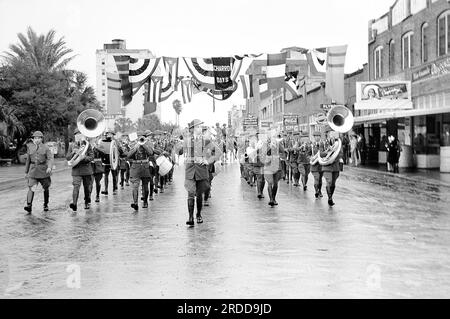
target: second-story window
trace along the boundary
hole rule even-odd
[[[450,18],[450,9],[442,14],[438,17],[438,47],[437,45],[438,51],[438,56],[442,56],[450,53]]]
[[[383,48],[381,45],[374,50],[374,78],[377,79],[382,77],[382,52]]]
[[[413,65],[412,60],[412,46],[413,32],[407,32],[402,38],[402,68],[403,70],[409,68]]]
[[[428,23],[424,23],[422,26],[421,33],[421,49],[422,63],[426,63],[428,60]]]
[[[395,41],[393,40],[391,40],[389,44],[389,74],[395,74]]]

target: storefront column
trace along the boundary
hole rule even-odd
[[[441,146],[440,149],[440,172],[445,173],[450,173],[450,146]]]
[[[412,117],[406,117],[405,119],[404,134],[404,145],[402,145],[402,150],[399,161],[399,167],[404,168],[412,168],[415,166],[414,162],[414,158],[412,142],[412,138],[414,135],[413,129],[414,127],[412,120],[413,121]]]

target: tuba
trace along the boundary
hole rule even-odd
[[[346,107],[342,105],[336,105],[330,109],[327,115],[327,120],[328,124],[332,130],[341,133],[345,133],[349,132],[352,128],[354,123],[354,118],[352,112]],[[327,153],[325,157],[321,157],[319,152],[314,158],[317,156],[317,160],[320,165],[329,165],[333,163],[336,159],[340,152],[342,147],[342,142],[338,137],[334,144],[327,149]]]
[[[79,114],[77,118],[77,127],[82,135],[88,138],[94,138],[102,134],[105,128],[105,123],[103,114],[99,111],[94,109],[88,109]],[[75,167],[84,157],[89,147],[90,143],[86,140],[84,140],[82,145],[79,150],[68,162],[68,166]]]

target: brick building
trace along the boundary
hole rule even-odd
[[[386,81],[411,81],[413,109],[409,110],[363,110],[355,112],[355,130],[364,132],[369,148],[378,150],[378,157],[374,151],[369,160],[385,163],[384,142],[385,137],[392,134],[400,140],[403,150],[400,162],[400,167],[437,168],[442,167],[441,163],[449,161],[450,148],[450,0],[397,0],[382,17],[369,22],[368,64],[369,80]]]

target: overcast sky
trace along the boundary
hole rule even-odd
[[[228,0],[127,0],[123,1],[101,0],[0,0],[0,52],[7,50],[9,45],[18,41],[17,32],[25,33],[29,25],[38,33],[45,33],[54,28],[59,36],[64,36],[68,46],[78,55],[69,67],[88,73],[90,85],[95,86],[95,50],[102,48],[103,44],[117,38],[125,39],[129,49],[150,49],[156,56],[192,56],[207,57],[249,53],[278,53],[283,47],[296,46],[309,48],[348,44],[348,48],[345,69],[347,73],[357,70],[367,61],[368,21],[379,17],[388,11],[394,0],[281,0],[274,1]],[[244,104],[240,90],[229,102],[216,102],[216,112],[212,113],[212,100],[202,93],[194,96],[192,103],[183,106],[183,112],[180,119],[182,125],[194,118],[200,118],[208,123],[225,122],[228,110],[232,104]],[[174,121],[174,113],[170,103],[163,108],[163,121]]]

